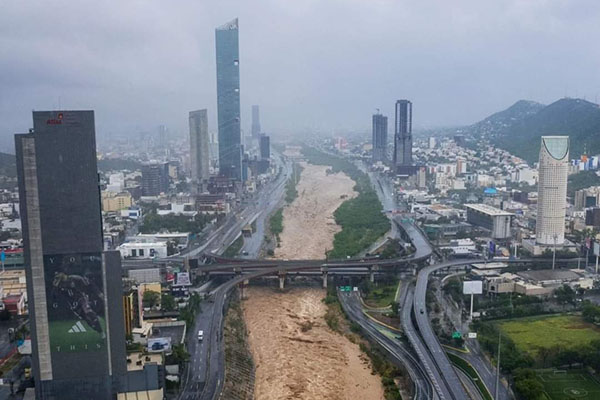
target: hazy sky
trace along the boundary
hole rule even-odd
[[[263,130],[274,135],[312,130],[324,132],[370,129],[370,115],[377,107],[392,117],[394,100],[405,97],[413,101],[415,127],[442,126],[471,123],[524,98],[548,103],[566,95],[595,101],[600,93],[600,2],[596,0],[580,1],[509,0],[505,1],[296,0],[94,1],[70,0],[60,1],[4,0],[0,18],[0,150],[13,150],[12,133],[26,131],[31,125],[31,109],[95,109],[98,136],[113,133],[124,135],[153,130],[162,123],[175,132],[187,131],[187,111],[208,107],[210,129],[216,130],[216,94],[214,28],[234,18],[240,18],[240,57],[243,130],[250,131],[250,105],[260,104]]]

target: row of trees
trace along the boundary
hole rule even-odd
[[[333,173],[342,172],[349,176],[355,183],[354,190],[359,193],[357,197],[346,201],[335,211],[334,216],[337,224],[343,229],[334,236],[333,250],[329,251],[328,258],[342,258],[355,255],[367,248],[390,229],[390,223],[388,219],[383,213],[383,208],[376,194],[371,185],[370,179],[354,164],[346,159],[330,155],[313,148],[303,147],[302,152],[309,163],[320,165],[327,165],[331,167],[329,171]]]
[[[287,181],[285,191],[285,201],[289,204],[293,202],[298,196],[297,188],[296,188],[298,181],[299,183],[301,173],[303,169],[299,164],[293,162],[292,169],[292,177]]]
[[[174,297],[167,293],[160,293],[151,290],[147,290],[143,292],[142,303],[143,307],[148,308],[155,308],[160,307],[161,310],[166,311],[173,311],[177,309],[177,305]]]
[[[194,217],[190,217],[183,215],[175,215],[171,214],[167,215],[158,215],[155,210],[151,210],[144,218],[143,222],[139,229],[141,233],[156,233],[165,230],[172,232],[190,232],[195,234],[200,232],[213,217],[199,214]]]
[[[270,216],[269,221],[269,228],[271,233],[275,238],[277,243],[277,247],[281,246],[280,245],[280,235],[283,231],[283,208],[279,208],[275,213]]]

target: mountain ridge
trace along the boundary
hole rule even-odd
[[[540,137],[546,135],[566,135],[570,137],[570,158],[575,158],[582,154],[585,148],[592,155],[600,153],[600,106],[587,100],[574,98],[562,98],[548,105],[526,100],[520,100],[509,107],[465,128],[464,132],[480,138],[484,137],[489,139],[493,144],[510,152],[532,163],[538,161]]]

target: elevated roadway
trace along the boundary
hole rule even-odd
[[[389,332],[387,335],[380,326],[365,315],[363,311],[358,292],[342,292],[338,291],[338,297],[343,308],[346,313],[354,322],[358,323],[371,340],[380,345],[388,354],[396,365],[405,367],[409,374],[414,385],[414,394],[413,399],[418,400],[425,400],[432,399],[435,393],[427,374],[420,362],[411,352],[407,350],[399,339],[390,337]]]

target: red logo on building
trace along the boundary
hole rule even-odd
[[[57,125],[62,124],[63,117],[63,113],[58,113],[57,118],[52,119],[48,119],[47,122],[48,125]]]

